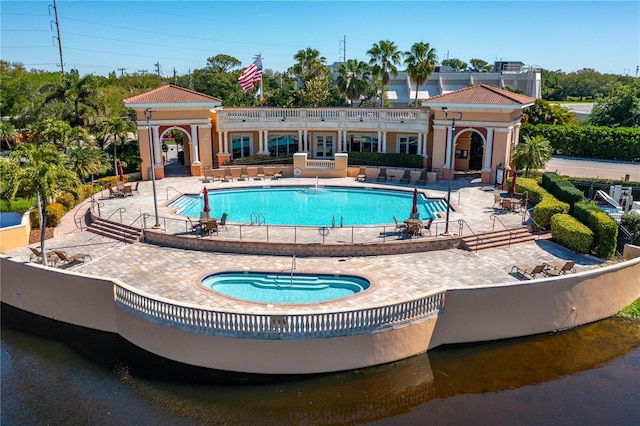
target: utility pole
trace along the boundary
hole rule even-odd
[[[177,74],[174,66],[173,71],[173,75],[174,85],[177,85]]]
[[[126,68],[116,68],[121,71],[121,77],[123,77],[123,73]]]
[[[64,74],[64,70],[63,53],[61,39],[60,34],[60,30],[58,16],[56,0],[53,0],[53,6],[55,18],[55,23],[57,31],[57,39],[59,48],[60,64],[62,74]]]
[[[160,63],[158,62],[157,61],[154,65],[156,69],[156,73],[159,77],[160,75]]]
[[[340,49],[343,53],[343,61],[346,65],[346,35],[344,35],[343,37],[343,41],[342,39],[341,42],[343,45],[344,46]]]

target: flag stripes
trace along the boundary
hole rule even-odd
[[[261,59],[259,56],[254,63],[244,69],[240,76],[239,75],[238,81],[244,92],[245,93],[255,87],[255,84],[260,82],[262,77],[262,64]]]

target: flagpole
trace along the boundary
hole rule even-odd
[[[259,101],[260,99],[260,104],[262,107],[263,97],[263,84],[264,74],[260,80],[260,86],[259,88],[260,92],[260,96]],[[258,59],[262,60],[261,55],[261,51],[258,56]],[[263,69],[264,71],[264,66]]]

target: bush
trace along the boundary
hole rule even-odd
[[[356,152],[349,152],[348,165],[355,165],[383,166],[388,167],[411,168],[419,169],[424,167],[423,158],[422,156],[414,154],[388,153]]]
[[[63,205],[65,209],[65,211],[69,211],[75,207],[75,198],[72,193],[67,192],[63,192],[56,197],[56,202]]]
[[[556,242],[571,250],[580,253],[589,253],[594,237],[593,232],[586,226],[570,215],[566,214],[556,214],[551,219],[551,229],[552,235]]]
[[[516,191],[521,193],[527,192],[528,201],[533,205],[540,203],[545,195],[549,195],[548,192],[538,185],[535,179],[518,177],[516,181]]]
[[[47,227],[54,227],[58,226],[65,212],[63,204],[57,203],[52,203],[47,206],[47,216],[46,223]]]
[[[119,177],[117,176],[108,176],[99,179],[95,181],[95,183],[99,188],[103,189],[116,186],[118,181],[119,181]]]
[[[547,228],[550,226],[552,217],[557,214],[567,214],[569,211],[569,204],[558,200],[550,194],[544,196],[541,202],[536,205],[533,209],[533,219],[540,227]]]
[[[633,244],[640,246],[640,216],[636,215],[627,214],[622,216],[621,221],[621,225],[629,231],[633,236]]]
[[[542,176],[542,187],[557,198],[559,200],[568,203],[570,207],[570,213],[573,213],[573,205],[578,202],[582,201],[584,198],[584,194],[571,183],[554,172],[545,172]]]
[[[94,190],[94,186],[90,184],[85,184],[87,185],[81,185],[78,189],[78,202],[80,202],[89,197],[93,194]]]
[[[591,229],[595,236],[595,250],[598,256],[604,259],[612,258],[615,254],[617,245],[618,227],[616,222],[612,219],[598,206],[590,202],[580,202],[575,204],[575,210],[574,214],[577,219]]]

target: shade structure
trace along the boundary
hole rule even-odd
[[[204,204],[203,211],[207,213],[207,215],[210,211],[209,200],[208,195],[208,191],[206,187],[204,187],[203,192],[203,198]]]
[[[117,166],[119,178],[120,181],[124,182],[125,178],[122,165],[120,161],[118,161],[117,164]]]
[[[516,191],[516,185],[517,171],[514,169],[511,173],[512,180],[511,183],[509,191],[510,194],[514,194]]]
[[[412,208],[410,216],[410,218],[418,219],[419,215],[417,203],[418,199],[418,192],[416,187],[414,190],[413,197],[413,201]]]

